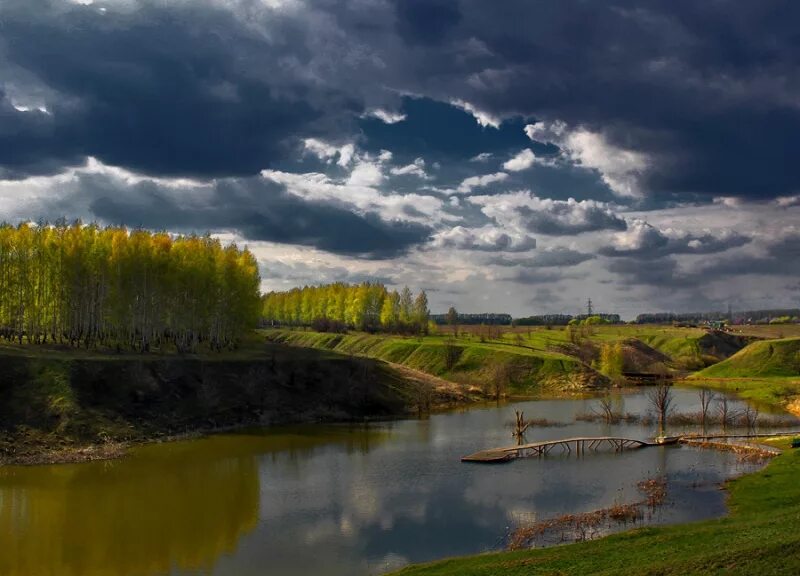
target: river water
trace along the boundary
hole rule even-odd
[[[742,462],[732,453],[676,446],[646,448],[634,451],[524,459],[501,465],[463,464],[460,457],[478,450],[513,444],[510,432],[515,409],[524,410],[526,417],[562,422],[566,426],[533,428],[525,437],[530,441],[585,435],[611,435],[646,439],[655,431],[638,424],[612,425],[575,421],[575,415],[593,410],[596,400],[543,400],[451,412],[424,419],[360,425],[305,425],[221,435],[191,441],[143,446],[122,460],[71,465],[0,468],[0,575],[104,576],[117,574],[150,576],[167,574],[356,576],[382,573],[412,563],[503,548],[511,529],[521,521],[541,520],[567,513],[584,512],[643,499],[636,483],[657,476],[667,476],[669,501],[648,521],[671,524],[725,514],[725,493],[718,488],[723,480],[755,469],[758,465]],[[614,394],[615,407],[622,412],[645,414],[649,406],[642,391]],[[682,412],[699,410],[696,390],[675,389],[675,406]]]

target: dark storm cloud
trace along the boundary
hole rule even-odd
[[[643,285],[663,287],[685,288],[689,285],[686,277],[678,272],[677,262],[672,258],[667,257],[654,260],[644,260],[632,258],[621,258],[611,261],[608,266],[608,270],[619,277],[624,285]]]
[[[396,3],[397,23],[397,28],[403,38],[413,43],[435,44],[445,41],[447,34],[459,21],[461,17],[457,4],[447,0],[406,0]]]
[[[504,3],[502,12],[488,2],[463,2],[462,39],[473,35],[484,43],[494,60],[475,74],[486,76],[484,87],[472,78],[463,84],[460,97],[493,114],[521,114],[565,120],[569,125],[584,125],[603,134],[615,145],[647,154],[654,162],[644,175],[644,185],[659,193],[684,192],[762,197],[791,192],[800,186],[800,171],[793,165],[791,153],[800,143],[800,114],[796,99],[798,85],[796,23],[800,17],[800,4],[788,1],[741,4],[732,0],[711,3],[619,1],[612,4],[574,1],[554,2],[521,0]]]
[[[47,102],[48,115],[16,111],[5,98],[0,104],[0,119],[14,123],[0,128],[0,162],[9,174],[52,171],[85,155],[96,156],[104,162],[151,174],[170,175],[222,175],[255,173],[285,153],[288,139],[305,130],[321,116],[308,95],[292,85],[286,85],[276,69],[274,77],[269,73],[279,59],[288,55],[287,48],[267,45],[263,39],[252,33],[230,13],[207,2],[168,4],[142,3],[129,10],[110,3],[105,13],[93,6],[28,0],[8,2],[0,11],[0,35],[5,58],[34,75],[57,95]],[[299,43],[291,45],[291,54],[301,62],[306,57]]]
[[[102,175],[83,175],[78,186],[80,200],[88,205],[90,216],[112,224],[190,232],[235,230],[248,240],[266,241],[309,246],[339,254],[379,259],[396,256],[428,240],[431,231],[422,225],[385,221],[375,214],[360,215],[325,202],[311,203],[287,193],[279,186],[259,178],[221,180],[204,190],[187,189],[178,192],[150,181],[138,183],[128,188]],[[76,197],[67,196],[60,203],[51,207],[53,217],[57,217],[59,210],[76,202]]]
[[[438,248],[453,248],[463,250],[470,250],[490,252],[504,252],[508,253],[521,252],[526,252],[536,247],[536,239],[526,235],[513,237],[497,228],[487,228],[471,229],[461,226],[456,226],[438,234],[431,247]]]
[[[734,254],[704,259],[691,266],[679,268],[676,258],[672,256],[646,258],[641,255],[615,258],[608,263],[608,270],[617,275],[625,284],[644,285],[685,289],[691,287],[702,286],[710,282],[751,275],[795,277],[800,266],[800,233],[791,231],[764,242],[762,254]]]
[[[537,287],[533,292],[533,296],[526,301],[526,305],[531,308],[528,313],[536,314],[539,313],[550,314],[566,308],[565,304],[567,301],[563,296],[563,291],[558,289],[558,287],[552,288],[545,286]]]
[[[524,206],[519,208],[518,211],[528,230],[549,235],[572,235],[586,232],[602,230],[626,230],[626,220],[599,206],[576,207],[567,203],[555,203],[542,209],[532,208]],[[577,214],[577,218],[572,216]]]
[[[597,253],[605,256],[614,257],[629,257],[641,259],[650,259],[659,258],[675,254],[714,254],[745,245],[750,242],[751,238],[732,231],[724,231],[717,234],[706,233],[700,235],[684,233],[674,236],[668,236],[657,228],[641,221],[636,221],[629,228],[628,234],[633,241],[630,245],[602,247]]]
[[[797,276],[800,265],[800,232],[795,231],[780,236],[768,242],[766,246],[765,255],[745,255],[718,259],[708,262],[697,275],[703,277],[726,277],[753,274],[775,276]]]
[[[555,267],[555,268],[576,266],[586,261],[593,259],[594,255],[580,252],[572,249],[562,247],[538,251],[534,256],[526,258],[512,258],[501,256],[490,260],[489,263],[494,265],[508,267],[517,266],[521,266],[525,268],[542,268]]]
[[[558,282],[562,280],[579,280],[587,277],[587,273],[563,273],[550,269],[544,271],[540,268],[522,268],[507,277],[501,278],[503,280],[515,282],[527,285],[550,284]]]
[[[504,2],[501,11],[492,3],[479,0],[460,2],[461,16],[437,47],[427,47],[424,64],[414,80],[406,76],[406,89],[442,100],[460,99],[498,117],[518,115],[564,121],[571,126],[583,126],[603,135],[610,144],[647,155],[649,162],[640,179],[643,188],[663,197],[676,193],[764,198],[793,193],[800,185],[800,172],[793,163],[792,151],[800,145],[800,111],[796,96],[800,82],[797,61],[796,21],[800,20],[800,4],[789,0],[746,4],[730,0],[710,3],[689,1],[665,2],[624,0],[611,3],[568,1],[558,2],[521,0]],[[413,36],[407,36],[406,51],[396,50],[383,57],[398,64],[398,75],[404,70],[399,58],[414,52]]]
[[[19,111],[13,106],[7,94],[0,90],[0,179],[16,178],[31,174],[50,173],[58,171],[66,164],[80,164],[84,158],[76,148],[59,146],[52,141],[59,139],[61,128],[54,121],[51,115],[37,109]]]
[[[271,280],[283,281],[292,285],[324,284],[338,282],[350,283],[377,282],[385,284],[394,284],[394,276],[387,270],[380,270],[375,274],[367,274],[359,272],[353,272],[343,267],[335,266],[310,266],[302,262],[285,263],[281,261],[269,260],[260,262],[261,266],[266,270]]]
[[[16,110],[5,97],[0,104],[0,164],[5,175],[52,171],[87,154],[109,163],[153,174],[248,175],[289,157],[289,142],[297,137],[335,135],[358,129],[351,120],[369,109],[406,110],[409,123],[415,114],[401,95],[469,105],[493,119],[562,120],[570,127],[587,129],[618,149],[635,151],[647,160],[636,182],[653,195],[693,194],[768,198],[796,194],[800,181],[793,155],[800,145],[799,75],[796,24],[800,19],[800,3],[789,0],[766,2],[633,1],[603,2],[508,0],[501,7],[486,1],[309,2],[272,10],[250,1],[131,2],[86,6],[43,0],[6,0],[0,7],[0,72],[6,85],[20,90],[14,70],[22,70],[46,88],[48,117]],[[399,142],[411,148],[403,121],[386,127],[375,120],[363,137]],[[462,133],[444,126],[438,144],[429,134],[418,141],[431,148],[458,149]],[[470,157],[493,149],[466,150]]]

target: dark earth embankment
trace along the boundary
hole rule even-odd
[[[470,400],[462,391],[411,373],[404,373],[383,362],[365,358],[353,358],[332,353],[267,345],[257,353],[242,358],[159,356],[82,356],[68,352],[30,357],[12,353],[0,353],[0,463],[29,463],[86,460],[120,455],[129,443],[253,424],[258,425],[306,421],[347,421],[395,416]]]

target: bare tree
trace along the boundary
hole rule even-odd
[[[710,406],[716,397],[716,394],[712,391],[704,388],[699,391],[699,395],[701,404],[701,424],[704,435],[707,430],[707,423]]]
[[[671,386],[667,382],[663,382],[650,390],[647,394],[648,399],[658,416],[659,424],[659,434],[663,436],[665,432],[665,425],[667,417],[671,409],[673,398]]]
[[[511,435],[517,438],[517,444],[522,446],[524,439],[524,435],[526,431],[530,426],[530,422],[525,422],[524,417],[524,412],[515,410],[515,428]]]
[[[495,400],[500,400],[505,394],[506,387],[513,377],[513,372],[511,366],[505,363],[500,363],[495,366],[491,372],[489,377],[486,381],[484,388],[484,394],[493,396]]]
[[[727,397],[723,396],[718,400],[717,413],[723,432],[727,430],[728,425],[731,424],[735,416],[735,411],[733,411],[729,405]]]
[[[591,410],[602,417],[606,424],[609,424],[613,422],[617,419],[617,415],[614,413],[612,400],[610,396],[606,395],[598,401],[598,404]]]
[[[743,418],[748,431],[755,434],[758,420],[760,413],[759,409],[752,406],[748,404],[743,410],[742,413]]]

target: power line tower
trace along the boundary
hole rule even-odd
[[[588,297],[587,304],[587,315],[592,317],[593,313],[593,306],[592,299]]]

